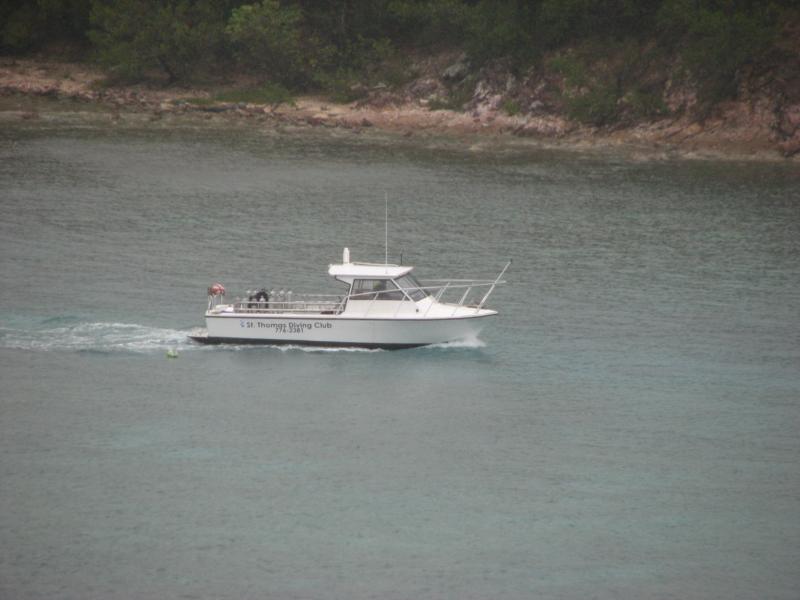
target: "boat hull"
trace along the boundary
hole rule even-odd
[[[426,343],[422,344],[404,344],[370,343],[342,342],[270,339],[233,338],[202,336],[188,336],[194,341],[202,344],[211,345],[262,345],[303,346],[325,348],[353,348],[376,349],[384,349],[391,350],[412,348],[430,345]]]
[[[353,347],[399,349],[475,338],[486,323],[486,317],[495,315],[495,311],[483,310],[473,315],[454,318],[433,319],[429,318],[377,319],[343,317],[338,315],[314,317],[299,317],[280,315],[207,315],[206,321],[208,336],[192,336],[195,341],[208,344],[282,344],[339,347]]]

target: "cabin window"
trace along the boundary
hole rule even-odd
[[[404,300],[404,295],[391,280],[381,279],[355,279],[353,285],[351,292],[351,300]]]
[[[406,275],[396,280],[397,284],[415,301],[419,301],[423,299],[428,295],[424,290],[420,289],[421,287],[418,281],[412,275]]]

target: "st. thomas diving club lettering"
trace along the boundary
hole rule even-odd
[[[300,334],[313,329],[333,329],[333,324],[329,322],[297,322],[291,321],[285,322],[240,319],[240,328],[249,329],[263,329],[272,330],[276,333],[285,334]]]

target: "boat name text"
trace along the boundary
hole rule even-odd
[[[329,322],[300,322],[290,321],[286,322],[274,321],[255,321],[242,319],[240,322],[240,328],[251,329],[272,329],[275,333],[286,334],[301,334],[312,329],[331,329],[334,325]]]

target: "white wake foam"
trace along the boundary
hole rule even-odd
[[[424,348],[438,348],[442,349],[461,348],[482,348],[486,346],[485,342],[476,337],[472,337],[464,339],[425,346]]]
[[[191,343],[187,336],[192,332],[179,330],[153,327],[138,324],[111,322],[81,322],[68,324],[57,327],[48,327],[46,321],[44,326],[22,329],[5,328],[0,329],[0,347],[37,351],[48,351],[63,350],[109,352],[123,351],[134,352],[148,352],[159,350],[186,348]]]

